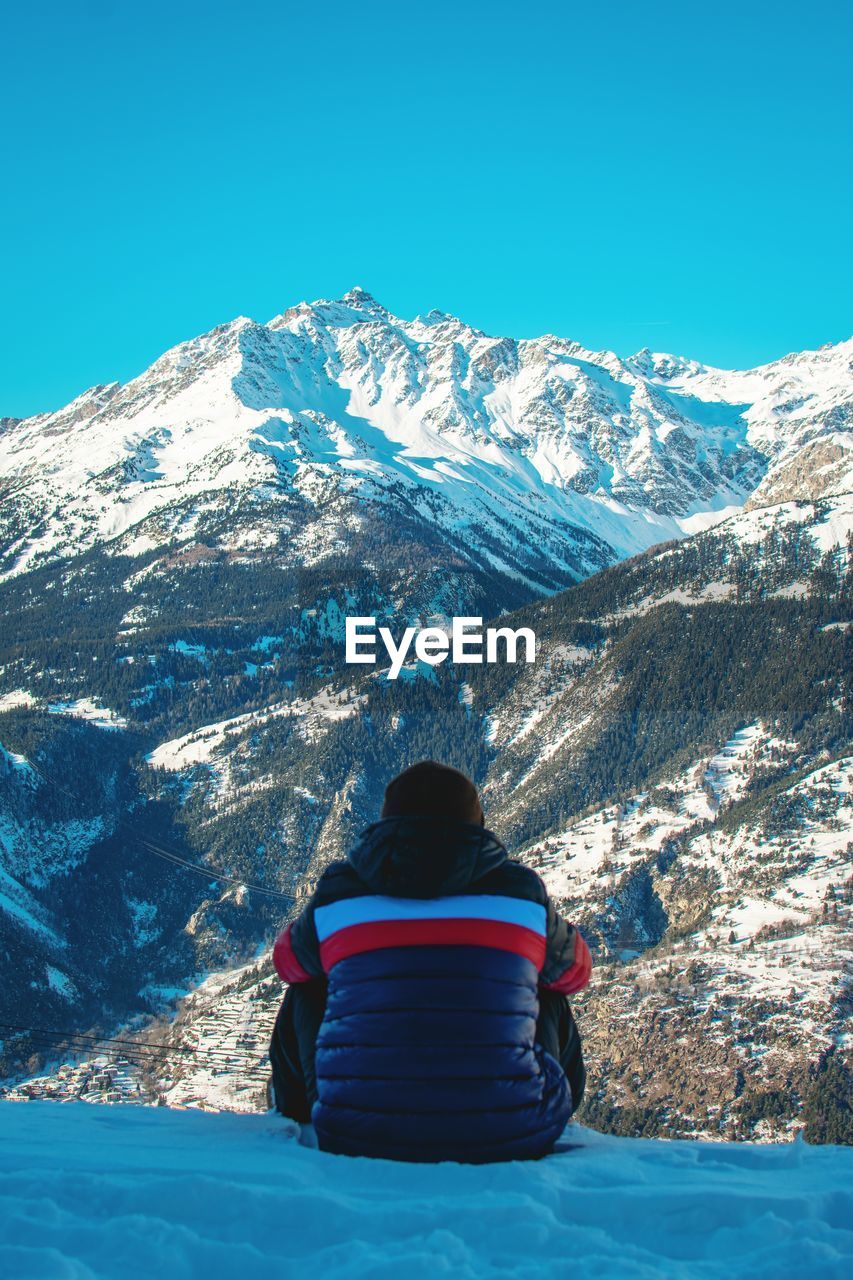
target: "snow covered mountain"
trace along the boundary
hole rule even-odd
[[[263,1041],[280,993],[265,958],[268,941],[323,867],[377,814],[383,783],[409,761],[431,755],[458,764],[478,780],[492,827],[542,875],[594,944],[599,978],[579,1009],[593,1069],[589,1117],[616,1131],[775,1138],[800,1128],[820,1071],[847,1053],[851,813],[849,805],[850,342],[738,374],[644,353],[624,362],[556,339],[492,340],[443,315],[402,323],[358,291],[337,302],[297,307],[265,327],[242,320],[171,351],[134,382],[89,393],[60,413],[2,426],[4,567],[0,591],[0,947],[7,976],[0,1005],[0,1073],[34,1096],[147,1097],[193,1105],[258,1107],[264,1074]],[[397,681],[343,663],[343,615],[378,614],[390,624],[506,611],[538,635],[536,664],[457,669],[408,663]]]
[[[389,520],[402,536],[433,547],[438,540],[463,563],[525,585],[528,595],[556,589],[649,545],[703,528],[745,505],[849,490],[853,341],[791,356],[747,372],[716,370],[685,359],[643,351],[626,360],[551,335],[533,340],[493,338],[440,311],[407,322],[390,314],[368,294],[357,288],[338,301],[296,305],[264,326],[243,317],[172,349],[132,382],[91,388],[59,412],[1,424],[0,570],[8,576],[99,544],[134,557],[156,548],[198,545],[244,558],[272,548],[305,565],[321,564]]]

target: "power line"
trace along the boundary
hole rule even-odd
[[[296,896],[272,889],[191,861],[167,846],[154,843],[151,838],[140,833],[124,819],[118,817],[115,827],[126,831],[134,841],[155,856],[202,876],[209,880],[216,880],[232,884],[263,895],[292,903],[297,901]],[[76,803],[77,797],[67,788],[45,773],[31,761],[27,761],[32,769],[43,782],[68,797]]]
[[[55,1029],[32,1027],[21,1024],[0,1023],[0,1029],[22,1034],[27,1034],[42,1040],[55,1041],[74,1041],[79,1043],[69,1044],[69,1049],[81,1051],[88,1050],[95,1054],[108,1053],[140,1058],[144,1061],[155,1063],[164,1057],[182,1056],[206,1058],[215,1062],[218,1058],[221,1063],[241,1054],[246,1057],[266,1052],[250,1046],[212,1047],[202,1050],[200,1046],[161,1045],[145,1040],[136,1041],[121,1037],[97,1036],[93,1034]],[[120,1046],[113,1050],[108,1046]]]
[[[118,1056],[124,1056],[153,1064],[164,1062],[171,1052],[164,1046],[162,1052],[154,1049],[130,1047],[119,1045],[111,1048],[109,1042],[82,1037],[74,1033],[56,1033],[36,1028],[18,1028],[16,1034],[25,1034],[44,1050],[46,1044],[58,1048],[64,1043],[67,1051],[74,1053],[88,1053],[96,1056],[100,1054]],[[183,1054],[184,1050],[175,1048],[171,1053]]]
[[[203,876],[209,880],[213,879],[233,884],[251,891],[292,903],[297,900],[295,895],[288,894],[236,877],[231,876],[226,873],[213,871],[201,864],[193,863],[170,849],[153,844],[149,837],[141,835],[123,819],[119,819],[115,826],[128,832],[135,841],[155,856]]]
[[[232,1065],[234,1057],[266,1057],[264,1050],[247,1046],[211,1047],[204,1050],[200,1047],[159,1045],[153,1042],[116,1037],[102,1037],[87,1033],[55,1029],[29,1027],[22,1024],[0,1023],[0,1029],[19,1034],[26,1034],[48,1044],[66,1041],[71,1052],[91,1052],[94,1056],[111,1054],[137,1060],[137,1065],[162,1063],[164,1059],[178,1057],[193,1058],[218,1066]],[[293,904],[297,899],[294,895],[271,889],[191,861],[175,850],[140,833],[124,819],[118,818],[114,828],[126,831],[134,842],[158,858],[210,880],[217,880]],[[71,791],[30,761],[31,767],[44,784],[65,795],[76,804],[78,799]]]

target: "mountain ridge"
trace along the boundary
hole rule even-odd
[[[398,512],[407,506],[425,531],[463,532],[473,557],[512,577],[535,567],[528,547],[545,547],[557,576],[544,587],[551,591],[647,546],[703,528],[760,496],[763,483],[774,501],[799,495],[791,457],[809,442],[824,450],[824,494],[849,488],[853,342],[791,355],[749,371],[723,371],[678,357],[642,352],[624,360],[551,335],[536,339],[494,338],[443,312],[402,321],[358,288],[338,300],[297,304],[263,325],[242,316],[170,349],[132,381],[91,387],[58,412],[5,422],[0,448],[7,512],[0,524],[0,572],[3,576],[123,536],[127,547],[168,541],[160,527],[179,506],[190,517],[221,515],[235,486],[249,504],[263,498],[271,508],[248,518],[257,539],[288,533],[286,502],[296,499],[316,531],[317,553],[324,556],[335,535],[322,526],[321,509],[336,505],[344,526],[359,522],[362,497]],[[543,591],[534,571],[529,589]]]

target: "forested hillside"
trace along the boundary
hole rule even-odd
[[[165,1012],[173,995],[207,971],[251,960],[329,859],[343,855],[354,834],[376,816],[385,780],[411,761],[433,755],[466,769],[482,788],[488,823],[516,854],[538,868],[563,907],[585,929],[596,955],[598,977],[577,1011],[590,1048],[593,1122],[622,1132],[780,1134],[814,1114],[815,1091],[848,1087],[841,1057],[850,904],[848,499],[762,508],[608,568],[562,593],[523,606],[503,621],[534,628],[539,642],[536,664],[453,667],[410,663],[397,681],[343,662],[343,614],[377,610],[373,574],[344,561],[339,575],[203,557],[129,564],[99,550],[7,580],[2,589],[3,942],[11,976],[4,997],[3,1073],[33,1072],[62,1029],[100,1033]],[[278,994],[260,969],[231,1025],[266,1025]],[[145,1089],[168,1093],[170,1061],[146,1077]],[[395,628],[418,613],[397,614],[389,586],[386,617]]]

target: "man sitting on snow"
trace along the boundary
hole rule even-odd
[[[548,1153],[583,1096],[585,1076],[580,1040],[566,997],[587,985],[591,968],[590,952],[578,931],[558,915],[538,874],[512,859],[496,836],[486,829],[477,790],[463,773],[430,760],[412,766],[388,783],[380,820],[367,828],[346,861],[328,866],[308,904],[276,940],[273,963],[289,987],[276,1022],[270,1049],[273,1100],[281,1113],[303,1123],[313,1120],[320,1148],[330,1152],[418,1161],[453,1160],[471,1162],[538,1157]]]

